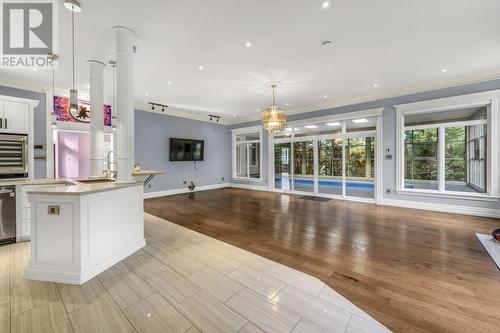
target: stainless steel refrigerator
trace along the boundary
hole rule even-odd
[[[16,205],[15,190],[15,186],[4,186],[0,188],[0,245],[10,243],[16,242]]]

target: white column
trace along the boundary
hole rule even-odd
[[[90,139],[91,177],[102,177],[104,168],[104,131],[103,108],[103,70],[105,65],[101,62],[94,60],[89,60],[90,94],[90,108],[91,112],[90,125]]]
[[[134,159],[134,84],[133,71],[135,32],[125,27],[115,26],[113,29],[115,37],[116,59],[116,111],[117,117],[116,121],[117,177],[117,182],[125,183],[135,181],[132,175]]]

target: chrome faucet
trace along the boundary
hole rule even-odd
[[[116,159],[117,155],[115,151],[112,150],[108,152],[106,160],[107,164],[107,168],[106,173],[107,175],[109,171],[109,177],[114,178],[116,178],[117,174],[117,163]],[[112,154],[114,154],[114,157],[113,162],[111,159]]]

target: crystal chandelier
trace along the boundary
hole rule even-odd
[[[272,87],[273,95],[272,106],[262,112],[261,122],[263,126],[270,134],[274,134],[280,131],[285,127],[286,121],[286,117],[285,110],[279,109],[275,102],[275,92],[276,84],[272,84],[271,87]]]

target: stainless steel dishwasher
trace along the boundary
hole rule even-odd
[[[15,186],[2,186],[0,189],[0,245],[10,243],[16,242],[16,205],[15,190]]]

